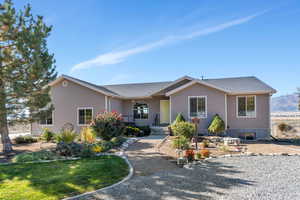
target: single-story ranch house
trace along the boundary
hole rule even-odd
[[[71,77],[66,75],[62,75],[50,84],[51,88],[51,96],[54,107],[52,114],[43,119],[38,123],[32,124],[32,132],[36,134],[41,132],[42,128],[46,127],[57,132],[66,124],[72,124],[78,133],[81,127],[87,125],[96,114],[105,110],[110,111],[116,111],[122,114],[125,121],[134,122],[138,125],[147,125],[154,126],[170,124],[176,117],[178,113],[182,113],[186,120],[190,120],[194,117],[200,118],[199,133],[205,133],[212,118],[215,114],[219,114],[226,124],[227,132],[230,136],[239,137],[249,134],[257,138],[264,138],[269,136],[270,130],[270,102],[271,96],[277,91],[265,83],[255,77],[246,77],[211,79],[199,79],[186,76],[170,82],[161,82],[107,85],[97,85]]]

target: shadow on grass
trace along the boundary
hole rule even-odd
[[[48,163],[28,164],[17,164],[5,166],[0,166],[0,193],[2,193],[1,199],[28,199],[28,194],[31,194],[30,199],[40,199],[52,197],[54,199],[60,199],[64,197],[71,196],[102,188],[115,183],[123,179],[128,173],[128,167],[126,162],[121,158],[114,156],[103,156],[94,158],[71,161],[60,161]],[[11,191],[5,191],[9,189]]]

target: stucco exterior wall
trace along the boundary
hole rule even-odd
[[[268,94],[264,94],[262,95],[256,95],[256,117],[254,118],[238,118],[237,115],[237,100],[236,102],[237,96],[235,95],[229,95],[227,96],[228,116],[228,126],[232,129],[269,129],[270,127],[270,108],[269,101],[270,95]],[[237,95],[240,96],[248,96],[246,95]]]
[[[57,84],[51,88],[51,96],[53,104],[55,109],[53,115],[53,126],[42,126],[35,122],[32,126],[32,133],[37,134],[41,133],[42,128],[46,127],[50,129],[55,132],[59,132],[65,123],[72,123],[76,131],[79,132],[81,127],[77,125],[77,107],[93,107],[93,116],[102,111],[105,110],[105,96],[97,92],[87,88],[79,85],[68,80],[67,88],[62,86],[61,82]]]
[[[109,98],[110,105],[110,109],[108,110],[113,111],[117,111],[118,113],[122,113],[123,109],[123,101],[121,99],[113,98]]]
[[[229,130],[227,131],[229,135],[235,137],[239,137],[240,133],[251,132],[256,133],[256,137],[257,139],[268,138],[270,134],[270,98],[271,98],[269,94],[262,94],[258,95],[254,95],[256,96],[256,117],[254,118],[238,118],[237,115],[237,96],[235,95],[228,95],[227,99],[228,115],[228,122]],[[237,95],[240,96],[248,96],[246,95]]]
[[[207,96],[207,118],[200,119],[199,130],[202,131],[206,131],[204,130],[208,128],[210,121],[211,123],[212,118],[215,114],[219,114],[222,118],[224,121],[225,119],[225,93],[215,89],[202,85],[198,84],[195,84],[178,92],[170,96],[171,110],[171,121],[174,121],[178,113],[182,113],[184,117],[188,120],[189,119],[188,112],[189,114],[188,100],[188,96]]]
[[[156,98],[143,99],[137,100],[124,100],[123,103],[123,115],[130,115],[131,122],[133,119],[133,107],[134,103],[138,102],[143,103],[147,103],[149,107],[149,115],[148,119],[136,119],[135,122],[138,125],[153,125],[154,123],[155,117],[157,114],[159,118],[160,108],[160,99],[162,98],[158,98],[154,97]]]

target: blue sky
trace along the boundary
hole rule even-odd
[[[47,24],[53,25],[53,31],[48,40],[48,45],[51,52],[55,54],[57,69],[60,74],[66,74],[98,84],[162,81],[173,80],[185,75],[209,78],[244,76],[257,76],[278,90],[278,95],[295,92],[300,85],[300,2],[296,0],[271,0],[267,1],[255,0],[247,1],[221,0],[166,0],[162,1],[132,0],[84,0],[63,0],[18,0],[15,5],[19,9],[29,2],[32,6],[34,14],[43,15]]]

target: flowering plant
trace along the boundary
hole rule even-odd
[[[185,151],[185,156],[189,162],[193,161],[194,160],[194,156],[195,154],[193,150],[191,149],[189,149]]]

